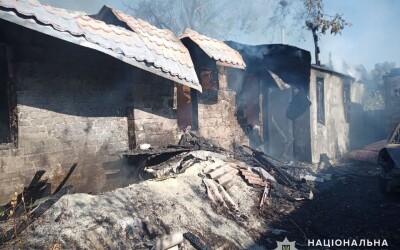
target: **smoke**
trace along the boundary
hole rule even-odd
[[[244,55],[248,56],[251,58],[256,58],[262,60],[266,54],[267,55],[269,53],[269,49],[265,46],[251,46],[235,42],[227,41],[226,43],[230,46],[237,50]]]
[[[345,61],[352,65],[363,64],[368,70],[372,69],[377,62],[392,61],[400,66],[400,32],[398,32],[398,25],[400,18],[396,10],[400,9],[400,1],[384,0],[378,2],[374,0],[354,0],[350,1],[324,1],[325,8],[327,13],[340,13],[352,23],[352,27],[346,27],[340,35],[335,36],[327,34],[320,37],[321,60],[323,64],[328,62],[329,53],[340,62],[335,65],[338,71],[342,71],[341,61]],[[233,40],[245,44],[262,44],[281,43],[283,38],[275,33],[283,31],[287,43],[313,52],[314,48],[312,34],[308,30],[290,29],[290,23],[295,20],[301,6],[296,5],[290,9],[290,5],[284,5],[277,9],[275,1],[267,1],[263,5],[258,2],[253,3],[260,5],[252,9],[255,13],[244,13],[254,20],[251,29],[244,31],[237,26],[225,40]],[[40,2],[54,6],[68,9],[82,11],[92,14],[97,13],[104,4],[109,5],[126,12],[125,4],[136,4],[146,0],[135,1],[121,0],[70,0],[66,1],[54,0],[39,0]],[[277,22],[280,23],[276,29],[270,29],[265,33],[266,29]],[[358,78],[357,72],[351,70],[342,73],[347,73]],[[207,34],[222,33],[211,30],[202,31]],[[238,0],[235,4],[238,8],[244,4]],[[221,22],[231,19],[217,18]],[[230,27],[232,23],[226,23],[224,27]],[[269,17],[274,14],[279,20]],[[255,55],[262,56],[255,49]],[[270,11],[264,10],[266,5]],[[215,29],[215,27],[206,27],[210,29]],[[277,13],[272,13],[275,8]],[[284,3],[288,1],[280,1]]]

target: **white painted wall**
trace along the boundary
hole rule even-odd
[[[312,102],[310,109],[311,146],[312,152],[312,162],[319,162],[321,154],[325,153],[330,158],[336,158],[348,151],[349,145],[349,123],[346,121],[345,116],[344,97],[343,88],[344,80],[339,76],[324,72],[315,69],[311,69],[310,90],[310,99]],[[316,85],[316,77],[320,77],[324,78],[325,120],[325,125],[319,124],[317,121],[317,108]]]

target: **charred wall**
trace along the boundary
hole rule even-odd
[[[135,71],[133,77],[135,81],[133,88],[134,112],[134,120],[136,145],[139,145],[143,143],[148,143],[154,146],[164,146],[171,144],[178,143],[179,139],[179,133],[176,110],[173,109],[174,87],[173,82],[147,72],[139,71]]]
[[[304,101],[299,104],[295,102],[292,106],[301,107],[305,100],[309,90],[310,71],[311,63],[311,56],[309,52],[292,46],[279,44],[250,46],[234,42],[226,42],[232,47],[240,52],[244,59],[247,66],[245,79],[249,76],[256,76],[260,79],[261,91],[260,106],[262,133],[265,148],[266,152],[277,157],[293,158],[303,161],[311,161],[311,148],[309,118],[309,110],[307,105],[300,109],[295,119],[289,119],[287,115],[288,109],[297,94],[293,94],[294,90],[303,94],[302,98],[296,98]],[[290,85],[290,89],[280,90],[268,71],[270,71],[277,75],[286,83]],[[238,99],[247,102],[246,94],[243,94]],[[243,83],[243,93],[246,92],[247,84],[246,80]]]
[[[0,25],[0,42],[9,46],[12,52],[14,73],[14,81],[16,85],[18,128],[18,146],[0,150],[0,204],[8,201],[10,195],[16,191],[20,192],[23,186],[27,184],[37,170],[46,169],[46,176],[56,186],[75,161],[79,164],[69,181],[77,191],[91,192],[96,193],[116,188],[129,183],[130,172],[118,155],[118,153],[129,149],[129,140],[136,142],[163,142],[171,137],[170,131],[176,129],[165,106],[172,97],[171,91],[172,83],[162,81],[158,77],[127,65],[102,53],[72,44],[2,21]],[[128,133],[128,129],[137,123],[136,133]],[[129,120],[127,115],[134,112],[136,120]],[[152,137],[141,138],[142,133],[149,133]],[[165,128],[164,134],[159,132]]]
[[[193,106],[193,112],[198,124],[197,128],[200,135],[213,140],[225,148],[232,148],[232,144],[235,142],[239,144],[248,144],[249,140],[244,130],[244,126],[238,118],[237,113],[236,92],[230,86],[235,79],[229,76],[234,76],[236,71],[245,72],[241,70],[232,69],[222,66],[217,65],[216,62],[207,55],[194,43],[188,39],[183,39],[182,41],[189,51],[195,66],[195,69],[203,89],[203,93],[197,92],[191,92],[197,97],[193,98],[197,101]]]
[[[237,116],[236,101],[236,94],[234,91],[224,88],[225,89],[211,90],[203,90],[202,94],[198,93],[199,99],[198,109],[199,115],[199,133],[203,136],[211,139],[217,142],[222,146],[229,149],[232,148],[233,143],[248,145],[249,140]],[[218,82],[219,86],[228,86],[227,78],[230,71],[226,68],[222,66],[218,66]]]

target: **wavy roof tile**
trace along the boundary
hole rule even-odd
[[[138,35],[149,50],[153,51],[158,57],[156,60],[155,64],[161,66],[166,64],[172,67],[176,67],[179,71],[186,70],[194,70],[194,66],[188,50],[182,43],[170,30],[160,29],[140,19],[128,15],[120,11],[104,5],[98,14],[93,16],[95,18],[103,21],[107,23],[126,28]]]
[[[180,40],[187,38],[191,39],[195,43],[210,57],[217,61],[217,63],[232,67],[237,68],[245,69],[246,65],[242,57],[239,52],[233,49],[221,41],[208,37],[190,29],[186,29],[180,36]]]
[[[136,31],[128,30],[122,27],[111,25],[79,12],[70,12],[64,9],[56,8],[41,4],[34,0],[0,0],[0,18],[37,31],[55,37],[86,47],[98,50],[134,66],[201,91],[201,87],[198,80],[190,57],[181,54],[190,54],[186,51],[173,54],[164,51],[169,51],[167,46],[178,49],[172,51],[178,51],[181,46],[181,42],[176,40],[170,40],[168,44],[164,43],[151,42],[152,36],[149,34],[160,32],[142,20],[135,23]],[[147,40],[144,35],[139,35],[141,30],[150,30]],[[119,15],[125,18],[130,18],[121,12]],[[168,31],[163,30],[167,38]]]

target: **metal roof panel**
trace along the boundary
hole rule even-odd
[[[36,1],[28,0],[0,0],[0,18],[52,36],[87,47],[89,47],[110,55],[127,63],[158,75],[201,91],[201,87],[198,80],[191,61],[186,61],[183,65],[179,60],[168,60],[169,58],[160,55],[172,56],[162,50],[156,50],[154,46],[149,46],[149,42],[144,39],[136,33],[121,27],[110,25],[78,12],[68,12],[67,10],[40,4]],[[137,22],[138,29],[144,29],[141,25],[147,27],[146,30],[154,30],[143,22]],[[54,30],[48,30],[49,27]],[[82,41],[82,38],[87,41]]]
[[[195,43],[210,57],[217,61],[227,64],[232,67],[244,69],[246,66],[240,53],[227,45],[223,42],[203,35],[191,29],[187,29],[180,35],[180,39],[189,38]]]

